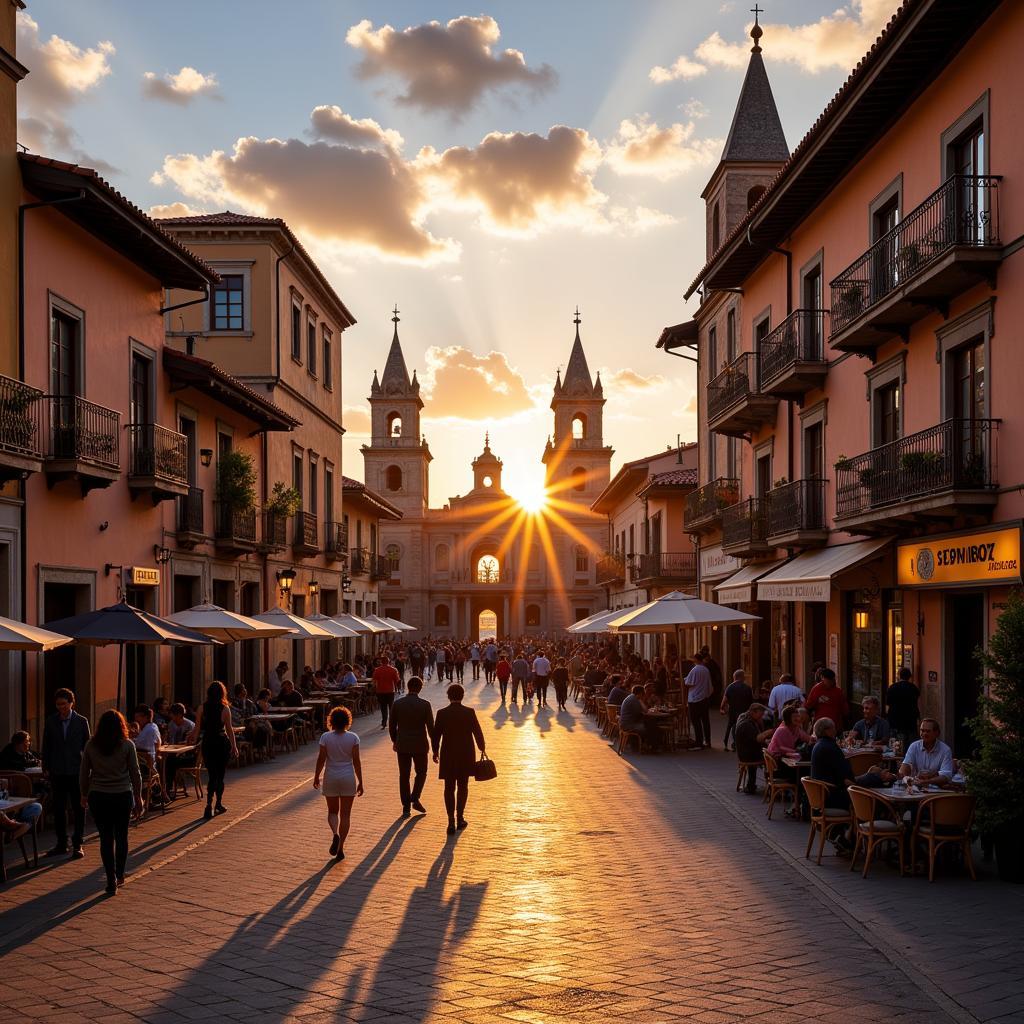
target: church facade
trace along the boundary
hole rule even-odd
[[[374,374],[370,397],[372,432],[370,443],[362,448],[365,482],[403,512],[401,521],[381,523],[380,551],[390,561],[391,579],[380,587],[379,612],[420,627],[421,634],[464,637],[556,634],[574,621],[605,608],[606,594],[596,581],[596,565],[607,546],[607,520],[589,507],[609,482],[612,450],[603,440],[603,392],[600,377],[591,378],[576,318],[576,334],[564,376],[558,373],[551,402],[554,429],[542,454],[549,505],[531,514],[501,488],[503,464],[485,436],[483,449],[470,465],[472,489],[439,508],[429,508],[429,468],[432,456],[421,429],[422,400],[415,370],[410,378],[399,338],[397,311],[394,334],[382,375]]]

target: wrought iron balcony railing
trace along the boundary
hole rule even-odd
[[[204,491],[197,487],[189,487],[188,493],[177,498],[176,519],[177,532],[181,534],[202,535],[204,531]]]
[[[749,395],[756,394],[758,390],[757,357],[754,352],[744,352],[721,370],[707,385],[707,416],[709,421],[714,420],[732,406]]]
[[[306,512],[300,512],[295,515],[295,529],[293,541],[293,546],[305,550],[314,551],[319,550],[319,537],[318,518],[314,513]]]
[[[768,503],[766,499],[747,498],[723,510],[723,548],[739,548],[745,551],[757,548],[768,548]]]
[[[129,477],[154,478],[185,486],[188,481],[188,441],[184,435],[158,424],[133,424],[128,425],[129,446],[130,452]]]
[[[345,523],[329,522],[326,525],[326,536],[325,551],[329,557],[338,559],[346,556],[348,549],[348,531]]]
[[[383,555],[378,554],[376,555],[371,555],[371,565],[370,576],[371,580],[380,581],[390,580],[392,571],[390,559]]]
[[[707,483],[686,496],[684,510],[684,528],[689,531],[712,525],[720,520],[724,509],[736,503],[739,499],[739,491],[740,483],[738,479],[721,477]]]
[[[827,529],[825,514],[825,479],[809,478],[797,480],[774,488],[767,494],[768,518],[767,537],[773,537],[805,532],[819,532]]]
[[[214,501],[214,536],[216,542],[225,546],[255,546],[257,537],[256,524],[256,509],[237,509],[223,502]]]
[[[630,575],[633,583],[639,583],[646,580],[670,580],[682,586],[692,586],[696,584],[697,576],[697,557],[695,552],[660,552],[635,555],[632,562]]]
[[[262,512],[260,516],[261,522],[261,547],[269,551],[283,551],[287,545],[288,520],[286,516],[273,512]]]
[[[365,575],[369,573],[370,569],[370,556],[367,549],[354,547],[350,549],[349,571],[353,575]]]
[[[41,425],[43,392],[20,381],[0,375],[0,453],[6,452],[18,456],[37,459],[42,458],[43,444]]]
[[[759,377],[761,391],[767,391],[801,364],[821,364],[823,369],[825,365],[824,345],[826,334],[827,311],[816,309],[798,309],[791,314],[766,336],[759,343]]]
[[[50,395],[45,397],[48,407],[48,434],[45,455],[48,460],[63,462],[87,462],[112,471],[119,470],[120,417],[118,412],[103,407],[77,396]]]
[[[599,585],[607,584],[625,580],[625,560],[621,554],[606,554],[596,562],[596,580]]]

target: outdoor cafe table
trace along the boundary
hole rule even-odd
[[[198,744],[162,744],[157,751],[157,759],[159,763],[159,768],[162,787],[164,793],[167,793],[166,764],[166,759],[170,756],[181,756],[196,752]]]

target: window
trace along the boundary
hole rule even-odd
[[[401,548],[396,544],[389,544],[385,550],[385,555],[388,561],[391,572],[396,573],[400,570]]]
[[[301,449],[293,449],[293,476],[292,485],[301,497],[304,493],[304,461]]]
[[[764,498],[772,488],[772,457],[770,452],[760,456],[756,459],[756,496],[759,498]]]
[[[801,283],[801,304],[804,309],[810,311],[821,311],[823,307],[823,294],[822,265],[819,256],[819,261],[803,273]],[[824,326],[823,317],[820,313],[816,315],[805,315],[801,325],[811,351],[820,359],[824,355]]]
[[[720,202],[716,200],[712,209],[711,251],[712,254],[716,253],[720,245]]]
[[[297,362],[301,362],[301,329],[302,313],[301,306],[297,303],[293,303],[291,314],[291,357]]]
[[[727,314],[726,362],[731,363],[737,356],[736,317],[735,308],[731,308]]]
[[[152,360],[140,353],[133,351],[131,355],[131,382],[130,405],[130,420],[132,424],[140,425],[152,423],[153,419],[151,406]]]
[[[315,319],[310,318],[307,323],[307,370],[310,375],[316,376],[317,370],[317,332]]]
[[[582,545],[577,545],[575,549],[575,569],[576,573],[585,573],[589,571],[589,554],[586,548]]]
[[[892,382],[877,389],[874,393],[875,415],[875,442],[873,447],[878,447],[896,440],[900,435],[900,387],[898,382]]]
[[[391,412],[387,418],[387,435],[390,437],[400,437],[402,433],[402,416],[397,412]]]
[[[435,607],[434,614],[434,627],[448,627],[450,622],[450,614],[448,605],[444,604],[440,604]]]
[[[220,282],[214,285],[212,296],[213,313],[212,320],[212,330],[217,331],[240,331],[244,329],[245,298],[244,293],[244,278],[242,274],[222,274]]]
[[[985,375],[985,339],[983,335],[951,353],[953,416],[958,422],[957,431],[960,435],[961,451],[964,466],[970,468],[977,463],[983,452],[985,426],[981,423],[986,415]]]
[[[762,185],[757,185],[748,190],[746,201],[748,211],[754,206],[765,192],[766,191],[766,187]]]
[[[586,470],[582,467],[576,467],[571,471],[572,485],[574,490],[580,492],[585,491],[587,477]]]
[[[803,476],[808,479],[823,479],[825,475],[824,466],[824,454],[823,423],[819,421],[805,427],[803,438],[804,442],[803,461]]]
[[[770,316],[765,316],[756,323],[754,329],[754,351],[759,352],[761,347],[761,343],[770,331]]]
[[[525,623],[527,627],[539,627],[541,623],[541,611],[539,605],[535,604],[527,604],[525,610]]]
[[[435,568],[439,571],[449,571],[449,547],[445,544],[438,544],[435,549]]]
[[[378,531],[376,523],[370,523],[370,551],[372,555],[376,555],[378,552]]]
[[[627,552],[630,557],[634,555],[636,550],[635,543],[635,524],[629,524],[629,542]]]
[[[484,583],[496,583],[500,581],[500,564],[497,558],[493,555],[485,555],[478,559],[477,566],[477,582]]]
[[[318,461],[311,457],[309,465],[309,481],[308,504],[308,511],[315,516],[318,509],[319,498],[318,477]]]
[[[324,328],[322,339],[322,371],[323,383],[326,390],[333,390],[332,336],[330,331]]]
[[[334,499],[333,495],[334,481],[333,466],[325,461],[324,470],[324,521],[329,523],[334,521]]]
[[[396,492],[401,490],[403,481],[402,469],[398,466],[392,465],[387,468],[385,472],[385,484],[387,491]]]
[[[233,439],[231,434],[225,431],[218,431],[217,440],[218,458],[232,451],[233,445]]]
[[[659,510],[651,517],[649,526],[650,532],[650,543],[647,551],[653,554],[660,554],[662,547],[662,514]]]
[[[52,314],[51,331],[51,394],[68,397],[76,395],[79,390],[80,375],[79,370],[79,357],[81,330],[81,321],[75,318],[54,310]]]
[[[573,440],[581,440],[585,439],[587,435],[586,426],[586,416],[580,412],[574,415],[571,426]]]
[[[707,349],[708,359],[708,369],[707,374],[709,379],[713,378],[719,371],[717,341],[717,329],[713,326],[709,328],[708,335]]]

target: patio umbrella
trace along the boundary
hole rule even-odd
[[[223,642],[270,639],[293,633],[292,627],[271,625],[212,604],[201,604],[169,616],[170,621]]]
[[[0,651],[44,652],[71,643],[73,638],[0,616]]]
[[[625,614],[624,608],[613,611],[605,611],[589,617],[568,630],[574,634],[579,635],[600,634],[608,631],[608,622]]]
[[[119,710],[123,684],[124,646],[129,643],[150,646],[165,646],[215,645],[219,642],[208,636],[171,621],[121,602],[114,605],[47,623],[46,628],[70,637],[80,644],[92,646],[104,646],[115,644],[119,646],[117,692],[117,707]]]
[[[401,632],[394,623],[373,613],[361,616],[362,619],[371,625],[381,626],[382,631],[393,632]]]
[[[575,632],[580,627],[592,621],[602,615],[607,614],[607,612],[599,612],[597,613],[592,613],[573,623],[566,627],[566,632]]]
[[[349,639],[358,635],[354,630],[337,622],[331,618],[321,613],[317,613],[306,617],[306,621],[314,623],[317,626],[325,630],[333,636],[340,639]]]
[[[690,628],[719,625],[732,625],[760,621],[760,617],[739,611],[729,606],[718,605],[675,590],[639,607],[625,611],[607,621],[607,628],[612,632],[644,633],[673,631],[679,628]]]
[[[418,627],[410,625],[392,617],[381,617],[384,621],[388,623],[396,630],[400,632],[414,631],[418,631]]]
[[[315,639],[320,640],[333,638],[333,634],[322,628],[317,623],[293,614],[282,608],[276,607],[251,617],[256,621],[283,629],[290,632],[290,639],[297,640]]]
[[[391,627],[387,627],[372,623],[363,617],[348,613],[343,613],[330,617],[336,622],[353,630],[358,634],[374,634],[389,631]]]

